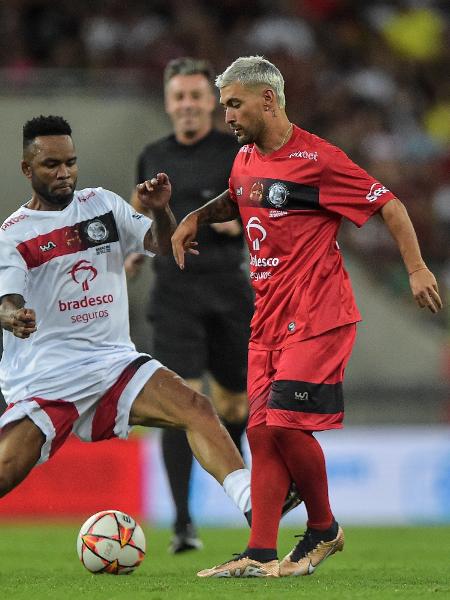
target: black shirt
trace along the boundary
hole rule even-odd
[[[172,197],[170,205],[178,223],[187,214],[228,189],[228,180],[233,162],[239,148],[235,140],[230,135],[213,130],[208,135],[193,145],[181,144],[171,135],[145,147],[139,158],[137,175],[138,183],[153,177],[159,172],[168,173],[172,186]],[[217,233],[209,225],[204,225],[199,228],[197,239],[200,256],[186,255],[186,262],[183,274],[185,281],[188,274],[231,272],[240,269],[243,259],[243,235],[233,236]],[[157,275],[176,277],[182,275],[171,255],[169,256],[156,256],[153,261]]]

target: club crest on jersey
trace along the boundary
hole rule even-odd
[[[98,273],[96,268],[87,260],[81,260],[75,263],[68,273],[76,283],[81,284],[83,291],[89,291],[89,282],[96,278]]]
[[[109,233],[104,223],[99,219],[95,219],[87,224],[85,231],[88,238],[91,242],[100,243],[104,242],[108,237]]]
[[[274,182],[270,187],[268,193],[268,199],[269,203],[277,208],[284,206],[286,204],[289,191],[287,187],[284,183],[280,182]]]

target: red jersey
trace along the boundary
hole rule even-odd
[[[362,226],[373,214],[394,197],[392,193],[349,159],[344,152],[319,137],[294,126],[292,137],[283,147],[269,155],[262,155],[253,144],[243,146],[237,155],[230,175],[229,189],[232,199],[238,203],[250,254],[250,276],[256,295],[250,347],[269,350],[280,349],[291,343],[323,333],[334,328],[362,320],[354,299],[349,277],[344,268],[336,237],[342,218],[346,217],[358,226]]]

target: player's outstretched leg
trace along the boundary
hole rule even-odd
[[[250,473],[244,466],[243,460],[226,430],[221,423],[211,402],[206,396],[190,388],[183,379],[167,368],[159,368],[151,377],[135,400],[131,408],[129,421],[130,425],[169,427],[176,427],[185,430],[189,443],[194,455],[205,470],[224,486],[226,492],[240,509],[244,513],[250,509]]]
[[[280,563],[280,576],[300,576],[311,575],[315,570],[325,559],[339,551],[342,551],[344,546],[344,532],[335,520],[334,520],[331,526],[328,530],[315,530],[308,527],[299,543],[294,548]]]

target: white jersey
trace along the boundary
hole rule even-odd
[[[70,395],[71,389],[87,387],[101,376],[102,367],[108,369],[137,353],[129,335],[128,297],[123,259],[132,251],[153,256],[143,246],[144,236],[153,221],[137,212],[119,196],[101,188],[89,188],[75,192],[72,202],[62,211],[36,211],[22,206],[7,219],[0,228],[0,295],[19,294],[25,298],[25,306],[36,310],[37,331],[27,339],[19,339],[6,330],[3,336],[4,349],[0,367],[0,386],[8,403],[34,397],[61,399]]]

